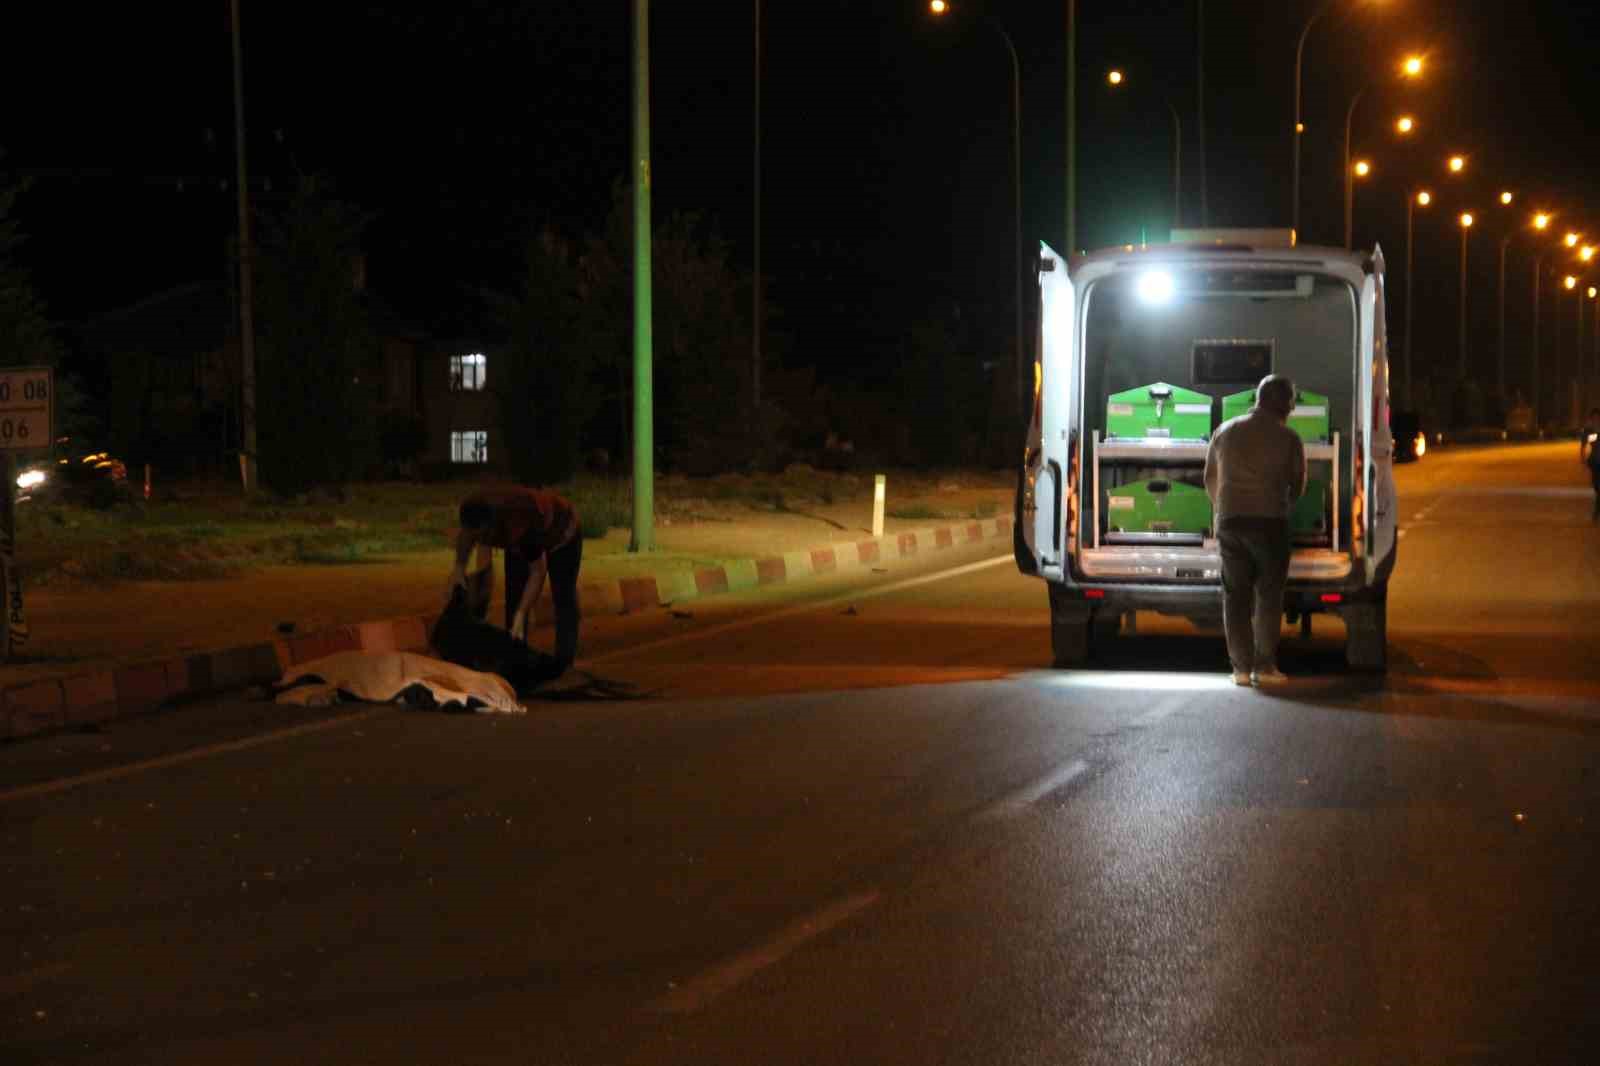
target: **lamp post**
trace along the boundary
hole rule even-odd
[[[1405,401],[1407,407],[1412,406],[1414,394],[1412,372],[1413,294],[1414,253],[1413,206],[1427,207],[1431,202],[1431,193],[1424,189],[1407,193],[1406,226],[1405,326],[1404,359]]]
[[[648,28],[649,0],[634,0],[633,34],[632,155],[631,165],[634,208],[633,318],[634,378],[633,474],[632,529],[629,552],[653,552],[653,362],[649,118],[649,93]]]
[[[1374,82],[1369,82],[1356,91],[1348,106],[1344,128],[1344,246],[1347,250],[1352,247],[1353,186],[1351,168],[1351,142],[1353,118],[1357,105],[1366,91]],[[1399,69],[1403,78],[1419,77],[1423,68],[1421,57],[1413,55],[1402,62]],[[1396,132],[1403,136],[1410,134],[1415,127],[1415,120],[1406,115],[1396,122]]]
[[[754,0],[753,77],[753,265],[752,292],[752,350],[751,357],[752,419],[760,420],[762,352],[762,299],[763,287],[761,249],[761,46],[761,0]]]
[[[1335,0],[1323,0],[1304,24],[1297,43],[1294,73],[1294,112],[1291,227],[1298,234],[1299,228],[1301,139],[1304,132],[1301,105],[1303,55],[1306,39],[1313,25],[1331,9]]]
[[[1173,228],[1181,227],[1182,223],[1181,190],[1182,186],[1182,140],[1181,119],[1179,113],[1168,97],[1163,96],[1162,99],[1170,113],[1173,123]],[[1127,82],[1123,71],[1114,69],[1107,73],[1107,82],[1114,88],[1122,86]],[[1205,221],[1202,207],[1202,223]]]
[[[1463,384],[1467,376],[1467,321],[1466,304],[1467,282],[1467,258],[1468,236],[1475,217],[1469,212],[1463,212],[1459,217],[1461,236],[1460,255],[1459,318],[1458,377]]]
[[[1019,412],[1026,410],[1031,393],[1031,382],[1025,372],[1022,297],[1022,272],[1023,266],[1021,218],[1022,206],[1020,186],[1020,64],[1013,40],[1003,26],[991,18],[986,17],[982,20],[997,33],[1006,47],[1011,61],[1012,117],[1013,121],[1011,170],[1013,201],[1014,254],[1011,269],[1014,292],[1014,330],[1015,370],[1018,394]],[[937,16],[949,13],[947,0],[930,0],[930,12]],[[1066,253],[1071,258],[1070,245]]]
[[[1532,425],[1536,436],[1540,435],[1540,328],[1541,297],[1540,292],[1544,255],[1536,255],[1534,262],[1532,289],[1532,338],[1530,364],[1531,378],[1529,403],[1532,415]]]
[[[1580,280],[1573,275],[1568,274],[1563,281],[1564,287],[1569,291],[1574,291],[1575,299],[1577,306],[1577,331],[1575,335],[1575,362],[1581,349],[1582,323],[1582,314],[1583,304],[1581,292],[1576,291]],[[1569,403],[1576,398],[1572,389],[1568,389]],[[1558,410],[1560,405],[1560,394],[1562,390],[1558,379]],[[1559,359],[1559,348],[1557,355]]]
[[[230,30],[232,54],[234,117],[235,123],[236,188],[239,243],[239,301],[241,357],[241,488],[248,495],[257,488],[258,463],[256,367],[253,316],[253,251],[248,187],[239,0],[230,0]]]
[[[1497,284],[1497,394],[1503,404],[1505,395],[1505,352],[1506,348],[1505,323],[1506,258],[1509,244],[1515,233],[1514,229],[1502,236],[1499,245]],[[1515,194],[1504,190],[1500,195],[1500,204],[1509,207],[1513,202]],[[1537,230],[1548,224],[1548,216],[1542,214],[1535,216],[1533,225]]]

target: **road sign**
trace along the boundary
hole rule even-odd
[[[13,451],[47,447],[52,441],[53,371],[50,367],[0,368],[0,450]]]

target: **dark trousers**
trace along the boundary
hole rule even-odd
[[[547,577],[555,613],[556,632],[554,654],[563,669],[571,665],[576,656],[580,618],[577,585],[582,553],[582,531],[576,531],[568,545],[547,554]],[[515,610],[523,595],[530,576],[530,564],[520,553],[507,551],[505,555],[506,577],[506,594],[505,598],[506,626],[510,628]]]
[[[1288,520],[1249,516],[1223,518],[1218,529],[1224,592],[1224,626],[1229,655],[1235,671],[1275,670],[1291,547]]]
[[[1600,521],[1600,466],[1595,466],[1591,465],[1591,478],[1595,496],[1595,500],[1592,513],[1592,520]]]

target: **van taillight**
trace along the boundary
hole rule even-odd
[[[1105,590],[1101,589],[1090,588],[1084,590],[1083,596],[1087,599],[1105,599]]]
[[[1342,594],[1338,593],[1323,593],[1319,598],[1321,603],[1330,604],[1337,604],[1342,602]]]

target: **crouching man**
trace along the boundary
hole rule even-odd
[[[556,629],[554,656],[562,670],[571,666],[576,656],[580,617],[577,587],[582,551],[582,538],[578,515],[572,503],[552,492],[512,486],[477,490],[460,504],[455,563],[450,576],[450,591],[463,588],[474,617],[482,620],[487,613],[493,584],[492,560],[487,549],[499,549],[504,553],[506,629],[516,638],[525,642],[533,610],[549,574]],[[476,564],[469,580],[468,563],[476,553]]]

